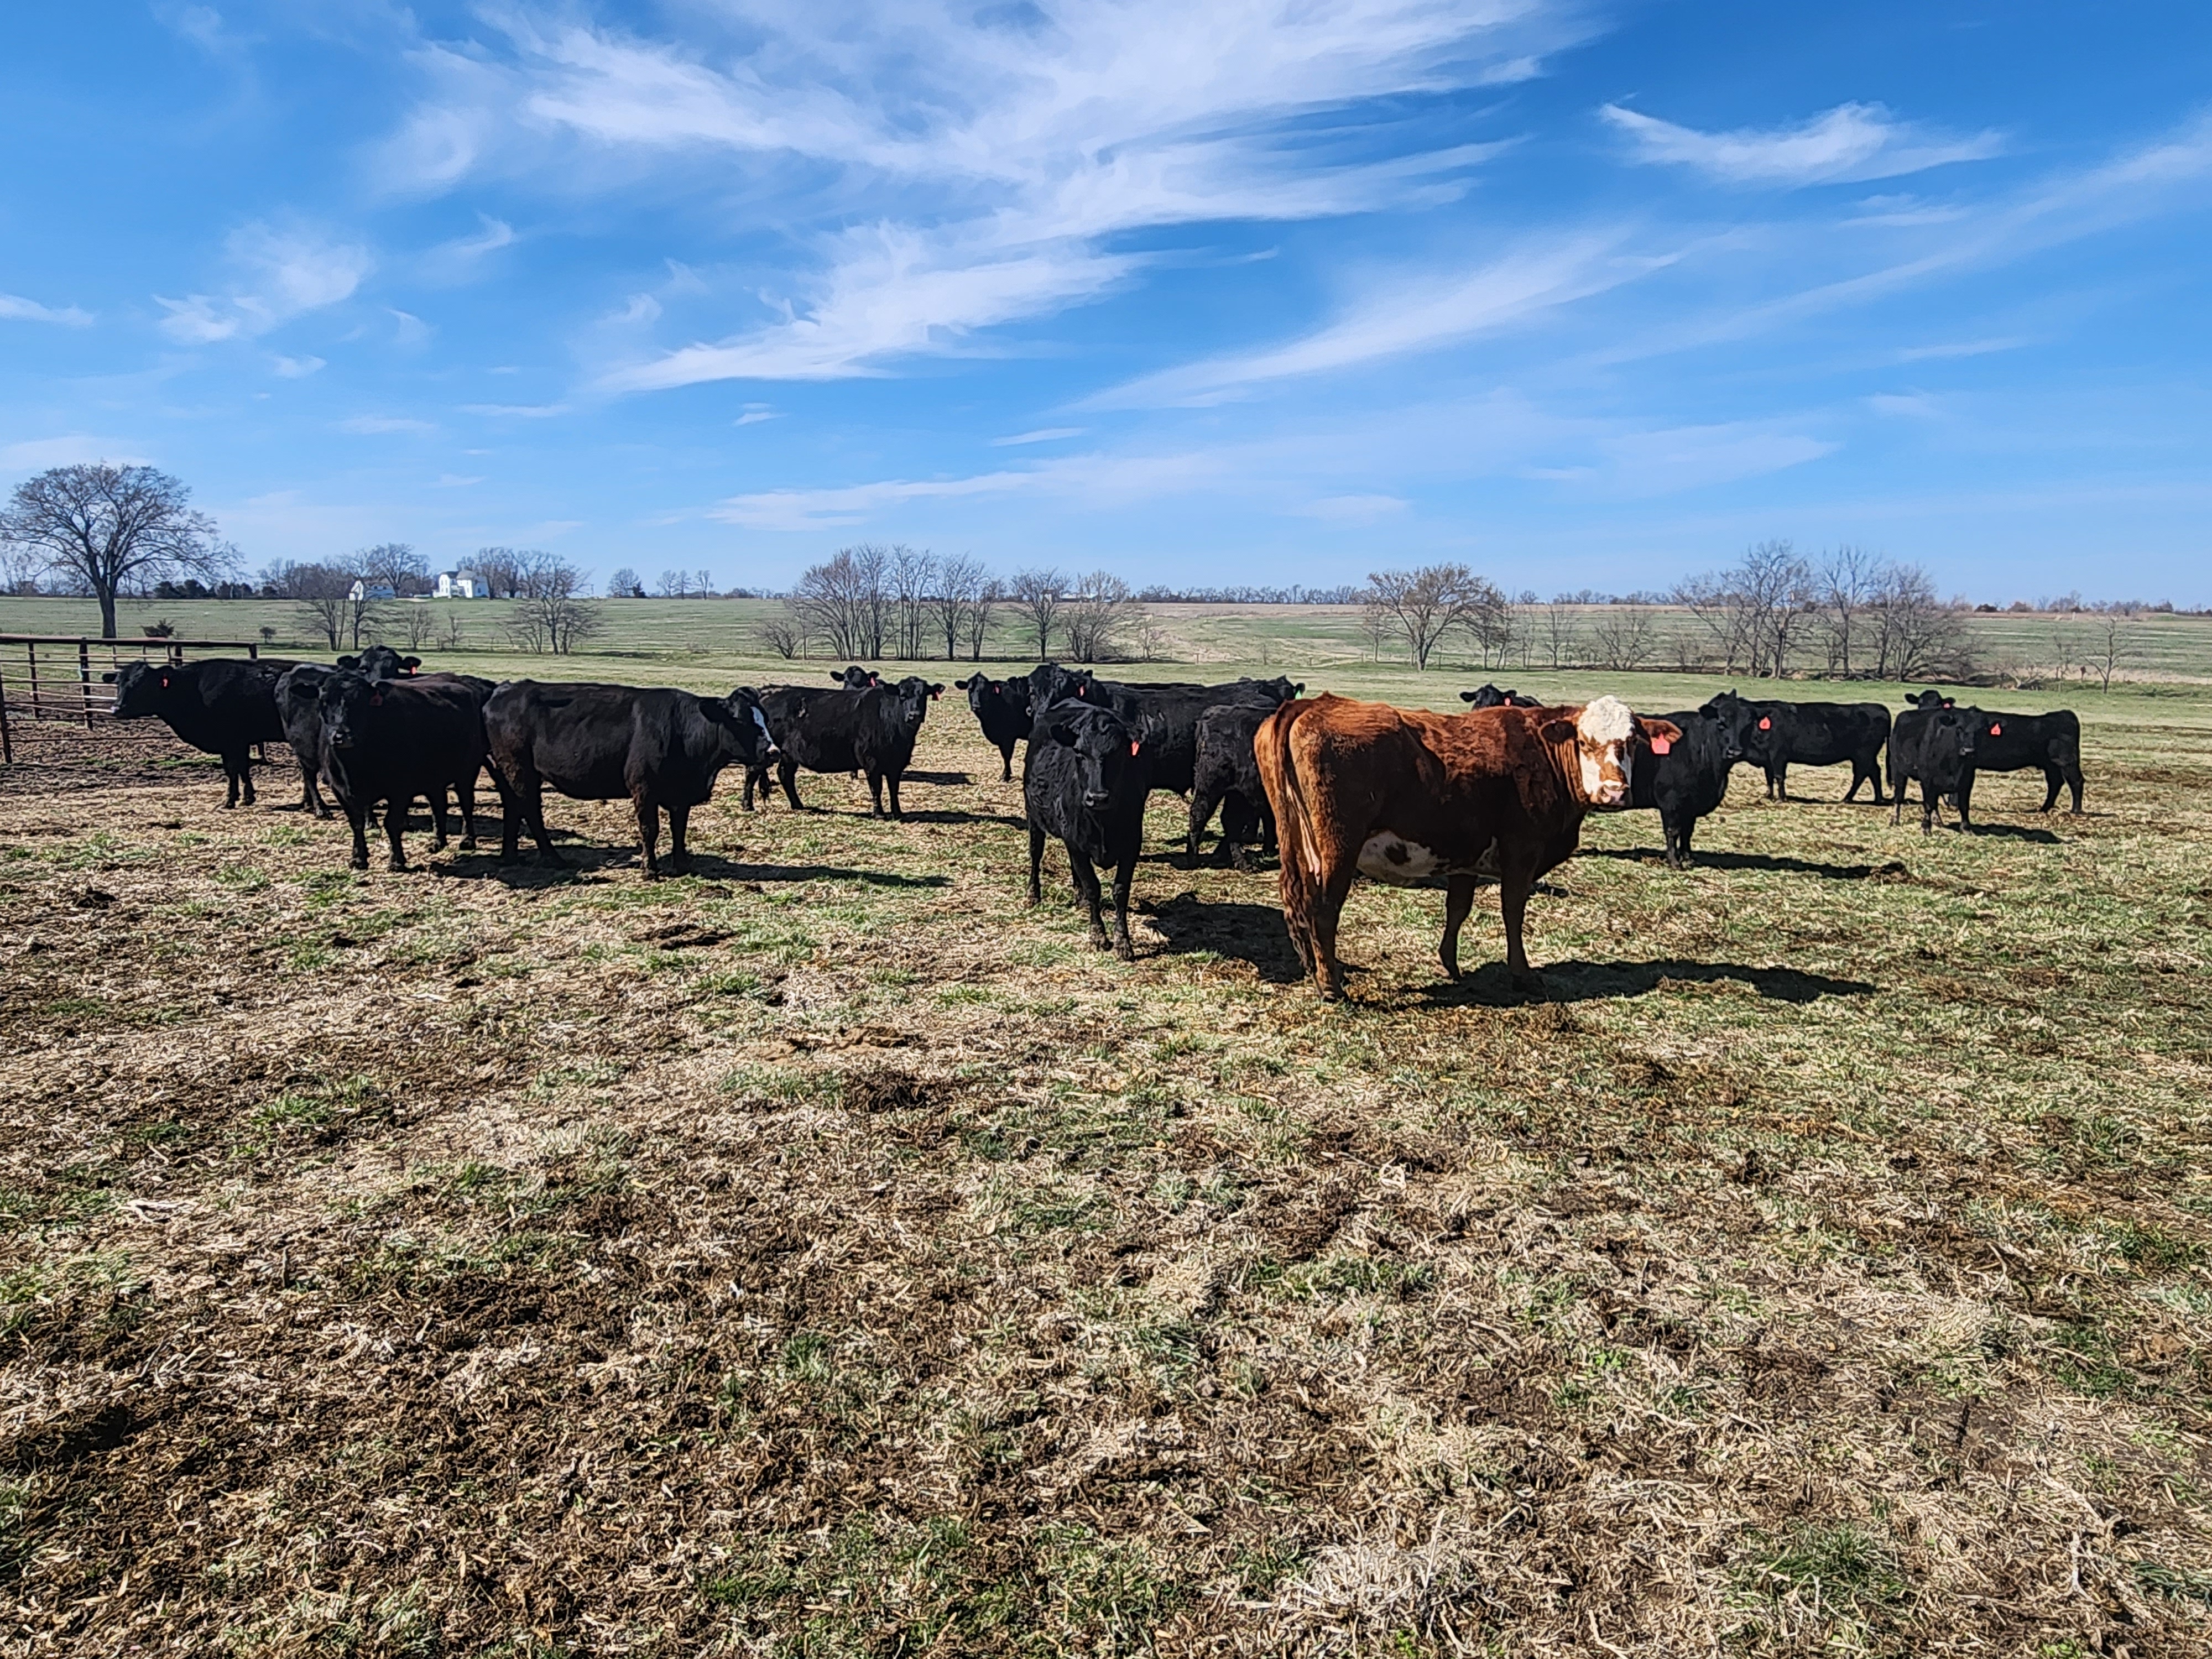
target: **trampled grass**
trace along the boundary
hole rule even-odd
[[[141,734],[35,731],[0,788],[0,1643],[23,1653],[2182,1653],[2212,1650],[2204,1331],[2212,1307],[2211,697],[2179,684],[2085,698],[2090,815],[2039,817],[2039,781],[1985,780],[1986,835],[1922,838],[1817,771],[1792,774],[1811,800],[1768,805],[1745,775],[1686,874],[1664,868],[1649,815],[1602,817],[1530,911],[1544,997],[1516,994],[1499,969],[1494,905],[1476,910],[1462,982],[1435,966],[1441,895],[1362,888],[1346,911],[1352,1000],[1325,1008],[1297,979],[1269,875],[1182,866],[1179,800],[1157,797],[1133,966],[1091,952],[1063,880],[1026,913],[1019,797],[952,696],[931,713],[903,824],[868,822],[860,785],[811,778],[809,814],[738,811],[732,788],[694,819],[695,874],[644,883],[617,805],[553,804],[575,872],[441,854],[409,875],[347,872],[343,828],[299,820],[277,764],[258,810],[222,814],[216,768]],[[1347,666],[1331,684],[1443,704],[1458,681]],[[1710,681],[1638,677],[1639,707],[1694,702]],[[742,663],[654,665],[705,686]],[[1521,676],[1562,695],[1620,682]]]

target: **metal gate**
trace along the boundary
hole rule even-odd
[[[116,690],[100,675],[118,671],[127,662],[160,660],[181,666],[187,651],[242,653],[250,659],[258,659],[258,641],[149,637],[129,640],[99,637],[0,634],[0,763],[13,764],[13,720],[81,722],[89,732],[98,722],[112,719]]]

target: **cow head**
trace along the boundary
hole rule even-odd
[[[1771,725],[1760,725],[1765,718],[1757,708],[1730,690],[1708,701],[1698,712],[1716,721],[1734,749],[1732,762],[1744,760],[1763,763],[1771,744]]]
[[[1670,722],[1655,720],[1639,721],[1625,702],[1609,694],[1582,707],[1571,720],[1547,723],[1543,734],[1563,750],[1569,786],[1588,807],[1615,808],[1628,802],[1636,748],[1651,746],[1655,738],[1669,743],[1680,739],[1680,729]]]
[[[158,715],[168,702],[179,672],[168,665],[135,661],[101,676],[103,681],[115,684],[116,691],[112,714],[118,719],[141,718]]]
[[[777,752],[757,690],[739,686],[724,699],[700,698],[702,715],[727,733],[739,763],[748,768],[765,766],[775,759]]]
[[[1930,710],[1931,717],[1923,739],[1923,753],[1929,766],[1941,780],[1950,781],[1973,761],[1978,737],[2002,723],[1975,708],[1961,709],[1947,702]]]
[[[945,688],[934,685],[921,677],[909,676],[891,685],[880,688],[890,692],[896,700],[896,718],[909,731],[917,731],[926,717],[928,702]]]
[[[1461,700],[1479,710],[1503,706],[1507,702],[1509,694],[1489,682],[1472,690],[1463,690],[1459,695]]]
[[[1908,706],[1929,710],[1954,706],[1954,701],[1933,690],[1929,690],[1905,699]]]
[[[1141,781],[1147,771],[1146,743],[1158,733],[1155,721],[1135,729],[1112,711],[1071,699],[1052,705],[1042,717],[1051,741],[1071,751],[1077,763],[1085,809],[1103,811],[1133,782]]]
[[[881,684],[879,673],[854,664],[842,671],[834,671],[829,675],[831,681],[850,690],[865,690]]]
[[[1247,679],[1244,683],[1277,706],[1293,700],[1303,695],[1304,688],[1302,683],[1293,683],[1286,677],[1280,676],[1263,680]]]
[[[307,664],[298,665],[278,675],[274,690],[281,717],[288,717],[295,709],[303,711],[319,703],[323,681],[329,677],[331,671],[319,665]]]
[[[385,684],[356,671],[340,670],[332,672],[320,682],[318,698],[325,739],[335,750],[348,750],[356,746],[386,701]]]
[[[1071,671],[1054,663],[1044,663],[1031,673],[1030,706],[1033,714],[1040,713],[1063,701],[1073,700],[1094,702],[1098,701],[1091,675],[1086,671]]]

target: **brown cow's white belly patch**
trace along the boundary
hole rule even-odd
[[[1360,874],[1370,879],[1395,884],[1412,884],[1442,876],[1469,874],[1495,878],[1497,872],[1496,846],[1494,842],[1473,862],[1449,863],[1429,848],[1386,830],[1370,837],[1361,848],[1356,866]]]

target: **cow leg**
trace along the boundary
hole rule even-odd
[[[226,781],[226,797],[222,810],[233,810],[238,805],[240,796],[240,767],[233,754],[225,751],[221,757]]]
[[[1011,758],[1015,746],[1014,740],[1010,739],[1000,746],[1002,757],[1002,781],[1011,781],[1012,778],[1011,768]]]
[[[689,805],[671,804],[667,809],[671,831],[671,866],[678,874],[687,873],[689,867],[689,856],[687,846]]]
[[[2068,770],[2067,778],[2071,797],[2071,805],[2069,810],[2071,815],[2079,816],[2083,812],[2082,801],[2084,785],[2083,776],[2077,763]]]
[[[1971,770],[1961,775],[1955,796],[1961,832],[1972,833],[1970,813],[1971,797],[1976,776]]]
[[[744,811],[750,812],[755,810],[755,792],[757,781],[765,794],[766,782],[765,769],[748,766],[743,771],[742,805]]]
[[[1356,867],[1347,861],[1345,869],[1313,885],[1310,922],[1311,961],[1319,994],[1325,1001],[1341,1000],[1345,992],[1345,975],[1336,951],[1337,930],[1341,910],[1348,895]]]
[[[456,785],[456,794],[462,822],[463,835],[459,846],[463,851],[473,851],[476,848],[476,777],[472,775]]]
[[[1769,799],[1784,800],[1788,799],[1786,783],[1786,762],[1780,765],[1769,769],[1767,776]]]
[[[1534,885],[1533,873],[1518,871],[1502,872],[1500,881],[1501,908],[1507,945],[1507,966],[1515,983],[1527,988],[1540,988],[1541,981],[1530,966],[1524,949],[1523,933],[1527,902]]]
[[[1680,859],[1678,867],[1687,869],[1692,861],[1692,840],[1698,820],[1695,814],[1683,819],[1680,824],[1678,840]]]
[[[1141,841],[1140,836],[1116,866],[1114,880],[1114,899],[1115,911],[1114,950],[1122,961],[1133,961],[1134,952],[1128,929],[1127,911],[1134,869]]]
[[[1102,915],[1103,897],[1097,872],[1088,856],[1070,842],[1066,847],[1076,889],[1087,912],[1093,948],[1103,951],[1115,948],[1107,933]]]
[[[1878,805],[1885,804],[1883,786],[1876,762],[1870,757],[1868,761],[1865,775],[1872,786],[1875,804]],[[1856,792],[1856,779],[1853,787]]]
[[[544,817],[543,805],[544,787],[542,779],[533,772],[527,780],[521,796],[521,803],[541,863],[557,866],[566,862],[553,845]]]
[[[890,802],[890,816],[893,819],[902,819],[902,811],[900,794],[902,773],[895,771],[887,775],[886,782]]]
[[[634,798],[646,876],[656,878],[660,873],[658,855],[660,812],[659,806],[644,795]]]
[[[1187,837],[1187,859],[1191,866],[1195,867],[1199,862],[1201,836],[1219,802],[1218,798],[1202,787],[1194,785],[1190,798]],[[1223,852],[1228,852],[1228,825],[1224,818]]]
[[[798,763],[787,755],[779,761],[778,779],[791,809],[795,811],[804,810],[795,788],[795,779],[798,768]]]
[[[1448,878],[1446,904],[1439,956],[1446,974],[1455,980],[1460,977],[1459,945],[1460,933],[1472,908],[1477,884],[1474,877],[1455,875]]]
[[[1662,821],[1667,860],[1670,867],[1679,870],[1686,867],[1686,836],[1679,823],[1675,819],[1662,815]]]
[[[1046,842],[1046,833],[1033,822],[1030,827],[1029,890],[1026,904],[1031,908],[1037,906],[1042,901],[1041,869]]]
[[[448,843],[448,798],[444,786],[434,786],[428,792],[427,797],[434,827],[433,852],[444,850]]]
[[[252,752],[250,748],[224,757],[226,769],[234,773],[240,802],[249,807],[256,803],[256,796],[252,769]]]
[[[501,803],[501,842],[499,857],[501,864],[513,864],[518,860],[521,811],[518,795],[500,770],[495,766],[492,772],[493,781]]]
[[[394,872],[404,872],[408,868],[402,838],[409,801],[405,799],[396,796],[388,799],[385,823],[389,848],[389,868]]]
[[[366,814],[364,807],[342,796],[341,801],[350,827],[353,844],[349,866],[357,871],[366,871],[368,866],[366,832]]]

